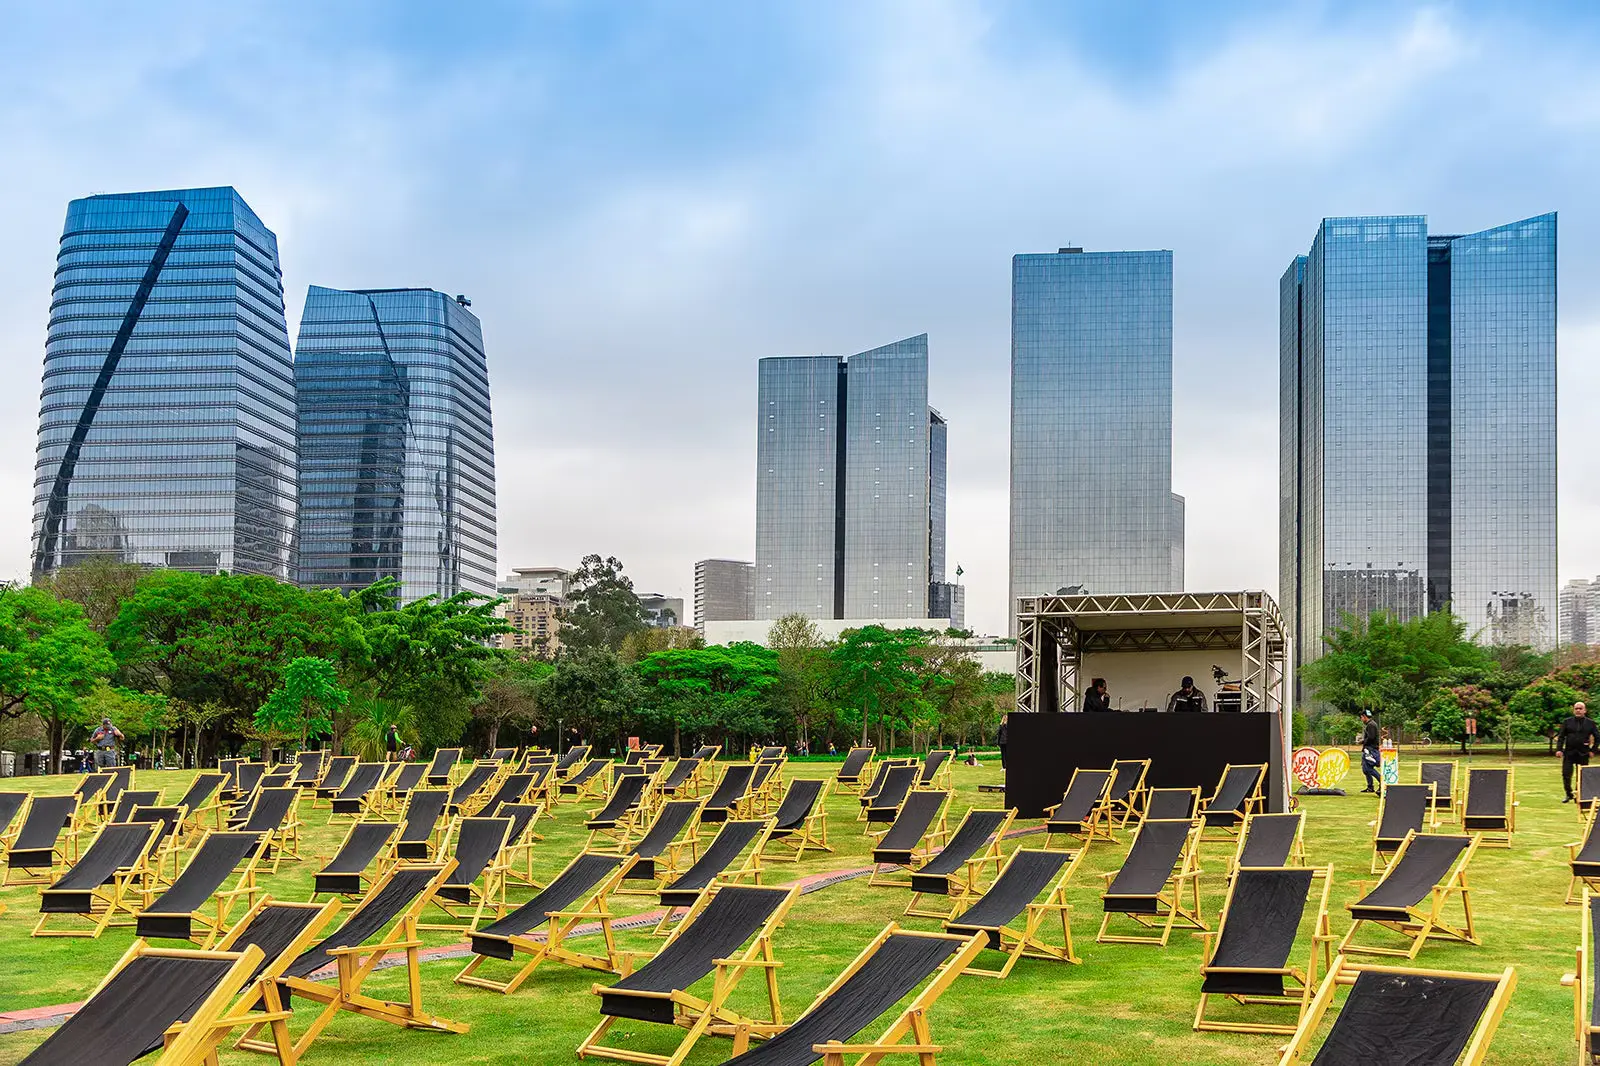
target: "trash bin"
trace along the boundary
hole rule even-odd
[[[0,751],[0,777],[15,777],[16,769],[15,765],[16,759],[15,753],[8,751]]]

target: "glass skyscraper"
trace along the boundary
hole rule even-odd
[[[32,568],[37,575],[94,557],[207,572],[222,570],[291,579],[295,528],[295,398],[276,238],[231,187],[92,196],[70,202],[60,245],[45,352],[35,480]]]
[[[1324,219],[1308,255],[1296,257],[1280,280],[1280,590],[1297,665],[1320,655],[1323,634],[1348,614],[1384,610],[1404,619],[1449,605],[1483,641],[1547,646],[1554,640],[1556,619],[1556,215],[1550,214],[1465,236],[1429,236],[1424,215]]]
[[[340,290],[311,286],[301,322],[294,368],[298,396],[300,561],[299,580],[305,587],[355,589],[384,577],[398,578],[406,602],[426,595],[445,597],[464,591],[493,595],[496,585],[496,517],[493,436],[486,360],[479,321],[465,300],[428,289]]]
[[[1090,252],[1065,247],[1055,254],[1020,254],[1013,257],[1010,566],[1010,608],[1013,628],[1016,599],[1075,587],[1093,593],[1181,591],[1183,584],[1184,499],[1171,491],[1172,419],[1172,255],[1170,251]]]
[[[762,620],[796,612],[815,618],[895,619],[928,617],[931,583],[943,580],[946,425],[927,403],[927,336],[922,335],[845,358],[833,356],[765,358],[759,363],[755,615]]]

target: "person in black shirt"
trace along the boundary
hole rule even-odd
[[[1106,679],[1102,678],[1094,678],[1090,689],[1085,695],[1082,710],[1086,712],[1102,712],[1111,710]]]
[[[1361,746],[1361,767],[1366,780],[1366,786],[1362,791],[1366,793],[1379,793],[1381,785],[1381,767],[1380,733],[1379,728],[1371,711],[1364,708],[1360,713],[1363,723],[1363,728],[1360,740]]]
[[[399,753],[399,740],[398,725],[391,723],[387,728],[385,734],[385,741],[386,761],[396,761]]]
[[[1006,756],[1008,740],[1008,714],[1002,714],[998,728],[996,741],[1000,756],[1001,768],[1006,769]]]
[[[1167,708],[1168,712],[1202,712],[1206,710],[1206,700],[1204,694],[1197,689],[1191,676],[1183,676],[1181,683],[1181,688],[1170,696]]]
[[[1588,764],[1591,752],[1600,750],[1600,731],[1595,722],[1587,716],[1585,703],[1580,701],[1573,705],[1573,714],[1564,721],[1561,727],[1557,745],[1562,754],[1562,772],[1565,795],[1565,802],[1574,802],[1573,780],[1574,767]]]

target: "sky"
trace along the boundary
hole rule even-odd
[[[963,567],[969,626],[992,633],[1006,627],[1010,256],[1020,252],[1162,248],[1174,251],[1174,491],[1187,496],[1187,587],[1277,589],[1277,279],[1327,215],[1426,213],[1432,232],[1470,232],[1552,210],[1560,212],[1560,571],[1563,579],[1600,574],[1600,450],[1593,446],[1600,349],[1600,64],[1600,7],[1591,4],[1185,3],[749,0],[481,3],[0,3],[0,519],[0,578],[27,575],[38,394],[54,262],[67,200],[92,193],[233,184],[279,238],[292,336],[309,284],[348,288],[426,286],[470,296],[485,328],[496,426],[500,567],[572,565],[586,552],[620,556],[639,589],[691,598],[696,558],[753,558],[756,360],[773,354],[846,354],[928,332],[931,403],[949,419],[949,567]]]

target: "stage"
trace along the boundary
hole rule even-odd
[[[1108,769],[1116,759],[1152,759],[1146,783],[1150,787],[1201,787],[1203,797],[1212,793],[1227,763],[1267,763],[1270,772],[1266,792],[1269,811],[1283,811],[1287,792],[1279,716],[1275,713],[1224,714],[1204,713],[1072,713],[1064,714],[1013,714],[1008,723],[1006,802],[1024,818],[1042,817],[1044,808],[1059,803],[1075,768]]]

